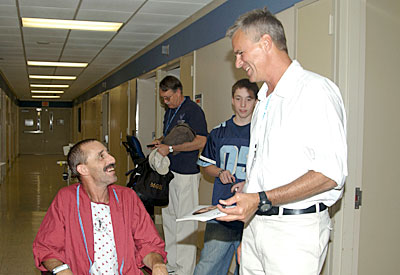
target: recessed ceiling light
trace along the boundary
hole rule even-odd
[[[66,84],[30,84],[30,87],[37,88],[67,88],[70,86]]]
[[[115,22],[88,21],[68,20],[51,19],[41,18],[22,18],[22,23],[23,27],[47,28],[68,29],[84,30],[99,31],[112,31],[114,32],[119,30],[123,23]]]
[[[48,90],[31,90],[31,93],[37,93],[52,94],[63,94],[64,92],[65,91],[57,90],[52,91]]]
[[[89,64],[87,63],[76,63],[70,62],[56,62],[38,61],[27,61],[27,65],[32,66],[48,66],[67,67],[85,67]]]
[[[60,98],[60,96],[54,95],[33,95],[30,97],[35,98]]]
[[[29,75],[29,78],[36,79],[51,79],[68,80],[75,80],[76,78],[76,76],[59,76],[43,75]]]

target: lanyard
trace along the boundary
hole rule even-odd
[[[80,189],[80,185],[78,185],[76,193],[77,195],[77,204],[78,216],[81,229],[84,241],[86,252],[90,263],[89,274],[91,274],[92,264],[93,264],[88,252],[87,242],[86,239],[85,235],[82,221],[79,208],[80,203],[79,196]],[[119,203],[119,201],[118,197],[114,188],[112,188],[113,190],[114,195],[118,203]],[[122,263],[120,270],[120,274],[122,275],[122,272],[124,264],[124,260],[123,258]]]
[[[257,147],[259,142],[259,138],[260,138],[258,133],[257,132],[255,136],[256,141],[254,147],[254,153],[251,165],[250,171],[252,171],[253,168],[256,160],[257,152]],[[270,94],[267,99],[267,101],[265,105],[263,115],[261,121],[262,122],[264,121],[268,108],[269,103],[272,96],[272,94]],[[258,130],[260,130],[260,128],[256,128],[256,132]],[[260,122],[256,123],[259,124],[259,123]],[[264,126],[267,127],[267,125]],[[265,133],[265,130],[264,131]]]
[[[164,132],[164,136],[166,136],[166,134],[171,123],[179,110],[185,101],[186,99],[185,97],[184,100],[182,102],[175,111],[172,117],[173,118],[170,118],[171,114],[170,110],[171,111],[173,109],[170,109],[168,110],[169,114],[168,113],[168,118],[166,126]]]

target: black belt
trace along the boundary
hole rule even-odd
[[[316,205],[312,205],[312,206],[305,209],[291,209],[283,208],[283,215],[295,215],[313,213],[317,212],[317,210]],[[265,212],[262,212],[258,210],[256,213],[256,215],[268,216],[275,215],[279,215],[279,207],[274,206]],[[325,204],[321,203],[319,203],[319,211],[321,212],[328,208],[327,207]]]

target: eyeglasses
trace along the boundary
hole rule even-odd
[[[167,102],[169,102],[171,98],[172,97],[176,94],[174,93],[170,96],[160,96],[160,98]]]

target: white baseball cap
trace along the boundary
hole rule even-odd
[[[169,171],[170,161],[168,157],[161,155],[157,150],[159,149],[155,149],[154,151],[153,149],[149,155],[149,161],[150,167],[161,175],[166,175]]]

